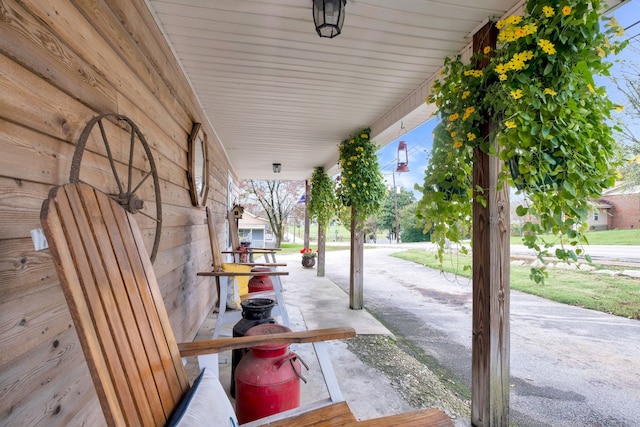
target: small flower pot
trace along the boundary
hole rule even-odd
[[[313,268],[315,265],[315,257],[302,257],[302,266],[305,268]]]

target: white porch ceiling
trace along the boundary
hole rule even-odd
[[[268,179],[308,179],[316,166],[336,170],[338,144],[363,127],[371,127],[374,141],[383,146],[429,119],[433,110],[424,103],[433,79],[437,74],[445,57],[464,50],[469,44],[471,34],[490,18],[504,16],[521,4],[522,0],[347,0],[343,33],[333,39],[319,38],[315,32],[312,14],[312,0],[146,0],[181,64],[236,171],[241,178]],[[271,164],[282,163],[282,172],[274,175]]]

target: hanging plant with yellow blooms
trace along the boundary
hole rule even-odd
[[[343,205],[355,208],[358,221],[362,221],[370,215],[376,214],[382,206],[385,195],[385,188],[383,179],[379,169],[378,159],[376,153],[378,148],[374,142],[370,140],[370,129],[365,128],[350,138],[343,141],[339,146],[339,160],[341,175],[338,190],[339,198]]]
[[[434,84],[432,94],[427,101],[436,105],[443,125],[452,143],[438,149],[450,151],[451,156],[470,165],[474,159],[474,148],[500,157],[504,164],[498,185],[511,184],[528,198],[516,208],[517,215],[528,218],[523,227],[525,245],[535,250],[540,260],[549,255],[549,248],[557,245],[554,255],[562,260],[577,260],[585,243],[586,221],[590,203],[614,182],[618,151],[611,124],[611,112],[617,107],[606,97],[605,87],[597,87],[593,76],[608,75],[611,63],[604,58],[619,52],[627,43],[615,40],[624,33],[614,18],[602,16],[600,0],[530,1],[526,3],[524,16],[512,16],[497,22],[498,42],[495,50],[488,48],[474,56],[467,65],[459,57],[445,59],[442,79]],[[458,169],[453,175],[441,165],[427,169],[418,214],[434,226],[433,238],[438,242],[441,255],[447,240],[460,241],[459,226],[462,221],[470,222],[469,211],[470,197],[452,199],[438,196],[432,184],[446,175],[456,177],[460,181],[449,185],[468,184],[472,168]],[[493,117],[495,130],[488,138],[480,138],[480,127],[487,116]],[[544,280],[544,269],[533,268],[531,277],[537,282]],[[489,62],[485,68],[477,69],[476,64],[483,60]],[[492,144],[496,137],[500,151],[499,155]],[[480,188],[479,202],[484,203]]]

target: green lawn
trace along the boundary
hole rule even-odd
[[[511,265],[511,288],[559,302],[621,316],[640,320],[640,280],[621,276],[614,277],[603,275],[597,275],[579,271],[556,269],[549,269],[549,275],[544,284],[536,284],[529,279],[529,267]],[[446,257],[442,269],[447,272],[456,273],[465,277],[470,277],[471,257],[467,255],[453,254]],[[392,254],[394,256],[434,268],[440,268],[434,253],[422,250],[414,249]]]
[[[590,245],[640,245],[640,229],[629,229],[625,230],[616,230],[594,231],[586,233],[586,236]],[[511,244],[522,244],[522,238],[519,236],[511,236]]]

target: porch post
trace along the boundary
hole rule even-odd
[[[359,310],[363,308],[363,278],[364,234],[362,224],[356,217],[356,210],[354,206],[351,207],[351,227],[350,262],[350,309]]]
[[[322,227],[319,223],[318,228],[318,249],[317,247],[318,255],[318,261],[316,267],[318,277],[325,277],[325,262],[326,240],[326,226]]]
[[[474,191],[472,227],[473,231],[472,262],[473,303],[472,348],[472,387],[471,420],[473,426],[509,426],[509,333],[510,254],[509,239],[510,228],[509,211],[509,190],[507,185],[500,191],[496,190],[498,175],[501,170],[501,162],[497,156],[489,156],[476,148],[473,169],[473,187]],[[488,23],[473,36],[473,52],[482,52],[486,46],[496,48],[497,30],[492,23]],[[481,137],[487,138],[495,127],[495,123],[489,113],[484,111],[486,122],[481,128]],[[486,201],[486,207],[476,201],[477,187],[484,190],[482,195]],[[483,68],[488,64],[480,62],[476,67]],[[495,139],[494,146],[498,149]]]
[[[305,179],[305,192],[304,215],[304,247],[309,249],[310,245],[310,223],[308,205],[310,198],[310,188],[309,181]]]

